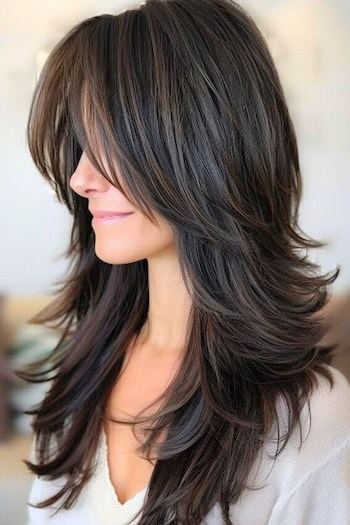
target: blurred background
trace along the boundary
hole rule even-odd
[[[33,90],[41,68],[52,47],[71,27],[84,18],[103,13],[115,14],[140,5],[142,1],[77,0],[73,2],[66,0],[0,0],[0,40],[2,64],[0,91],[1,122],[0,127],[0,217],[2,256],[0,260],[0,525],[27,525],[26,503],[33,478],[22,461],[28,454],[32,439],[30,416],[22,414],[42,399],[48,385],[23,383],[12,371],[46,354],[55,346],[59,332],[27,324],[28,320],[53,299],[55,282],[65,275],[69,262],[61,255],[67,246],[71,225],[71,218],[38,173],[30,157],[25,137],[25,129]],[[274,57],[297,132],[304,189],[300,214],[300,225],[307,234],[328,243],[326,247],[310,253],[310,257],[319,263],[324,270],[333,270],[337,264],[341,265],[340,275],[333,286],[331,300],[325,309],[327,331],[324,341],[338,344],[333,364],[350,379],[350,135],[350,2],[346,0],[241,0],[241,4],[252,14],[264,35]]]

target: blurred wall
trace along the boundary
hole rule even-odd
[[[350,207],[347,201],[350,194],[350,137],[349,132],[350,102],[350,39],[349,35],[350,5],[346,0],[319,1],[315,0],[270,0],[260,1],[246,0],[241,2],[259,22],[275,58],[298,135],[301,165],[304,179],[304,192],[301,210],[300,223],[306,233],[329,242],[328,246],[311,254],[327,270],[340,263],[343,270],[333,288],[338,292],[350,287]],[[47,293],[55,280],[60,278],[66,270],[68,262],[62,256],[69,239],[71,219],[67,211],[56,201],[47,183],[43,181],[30,158],[25,136],[25,129],[40,53],[47,51],[76,23],[86,17],[106,12],[115,13],[142,3],[141,1],[79,0],[34,0],[27,2],[16,0],[0,0],[0,43],[2,62],[0,93],[0,219],[2,256],[0,260],[0,289],[2,293],[27,295]]]

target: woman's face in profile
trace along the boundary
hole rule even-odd
[[[129,200],[96,169],[84,151],[77,167],[70,180],[70,187],[80,196],[88,199],[88,206],[92,215],[105,211],[119,213],[131,213],[120,220],[110,219],[94,219],[92,225],[95,235],[95,252],[98,258],[109,264],[122,264],[134,262],[159,255],[163,252],[173,249],[173,233],[168,223],[158,214],[154,213],[159,225],[154,224],[142,213],[133,206]]]

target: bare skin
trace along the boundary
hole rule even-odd
[[[154,357],[147,353],[146,348],[132,347],[130,352],[108,399],[105,414],[127,419],[136,414],[160,395],[171,381],[180,363],[178,352],[165,352],[161,355]],[[155,461],[148,461],[137,454],[136,448],[139,444],[132,431],[133,427],[113,422],[107,421],[104,428],[106,433],[108,450],[108,459],[110,479],[120,503],[125,503],[148,485],[155,465]],[[153,408],[144,413],[151,414],[160,406],[159,401]],[[165,436],[161,436],[157,441],[161,442]]]
[[[179,366],[185,342],[185,332],[192,302],[182,278],[174,246],[172,230],[164,219],[156,214],[159,225],[154,224],[130,203],[120,191],[106,180],[94,167],[84,152],[77,167],[70,180],[71,188],[81,196],[89,199],[89,209],[93,211],[107,210],[112,211],[133,212],[127,219],[119,223],[99,224],[94,226],[95,236],[95,252],[100,259],[111,264],[124,264],[144,259],[148,260],[149,304],[148,317],[137,341],[132,341],[124,361],[122,370],[115,382],[106,404],[106,413],[111,416],[126,419],[138,413],[165,390]],[[148,485],[154,466],[138,455],[135,449],[138,444],[134,437],[130,426],[108,422],[105,426],[108,449],[108,462],[110,479],[120,503],[124,503]],[[151,411],[155,411],[159,405],[155,405]]]

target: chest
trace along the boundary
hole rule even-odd
[[[162,394],[173,378],[176,370],[176,366],[173,359],[167,358],[156,360],[135,359],[126,362],[121,371],[108,397],[106,405],[105,412],[108,417],[129,420]],[[155,466],[155,460],[148,460],[141,456],[137,448],[142,440],[142,424],[135,425],[118,423],[106,421],[104,425],[107,445],[107,456],[109,476],[119,502],[123,504],[145,488],[148,484]],[[159,408],[161,400],[150,409],[145,411],[143,415],[151,415]],[[165,437],[161,435],[158,439],[160,443]]]

